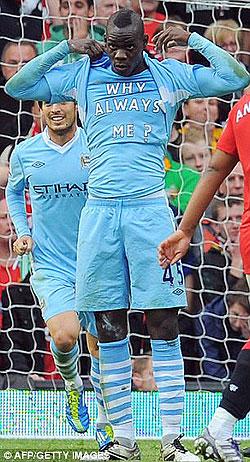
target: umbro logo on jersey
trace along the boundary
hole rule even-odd
[[[172,293],[178,296],[179,295],[180,295],[185,291],[182,289],[179,288],[175,289]]]
[[[36,162],[32,164],[32,167],[39,168],[45,165],[45,163],[40,161],[36,161]]]

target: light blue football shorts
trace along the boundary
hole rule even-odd
[[[39,301],[40,306],[42,310],[42,314],[45,321],[46,322],[53,317],[60,314],[71,311],[76,311],[75,304],[75,283],[73,279],[67,278],[67,280],[60,274],[39,269],[33,273],[30,279],[31,286]],[[81,311],[79,318],[82,328],[97,337],[97,333],[94,313],[92,312],[85,313]]]
[[[78,313],[80,323],[82,328],[88,332],[93,336],[98,338],[97,328],[96,327],[96,323],[94,313],[93,311],[84,312],[82,311]]]
[[[157,247],[159,243],[172,233],[175,227],[173,214],[164,196],[155,198],[149,197],[140,199],[110,200],[88,199],[82,211],[79,230],[76,282],[76,307],[78,311],[94,311],[113,310],[130,308],[143,310],[179,307],[183,307],[187,304],[181,263],[177,263],[166,270],[161,269],[157,260]]]

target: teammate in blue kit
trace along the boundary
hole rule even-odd
[[[248,72],[226,52],[196,33],[191,34],[179,28],[169,28],[158,35],[155,42],[160,47],[168,43],[183,42],[202,53],[211,64],[210,68],[192,66],[168,59],[160,63],[143,52],[147,42],[141,17],[132,11],[124,9],[111,16],[107,23],[106,53],[102,55],[102,46],[96,42],[68,40],[31,61],[8,82],[5,89],[11,96],[22,99],[32,99],[36,96],[50,102],[76,98],[81,119],[85,127],[90,151],[89,196],[80,221],[78,247],[77,292],[77,307],[80,311],[95,312],[99,341],[101,386],[109,421],[113,426],[115,441],[108,451],[111,459],[130,460],[140,458],[140,453],[134,437],[131,407],[131,363],[128,346],[127,329],[127,307],[145,310],[148,329],[151,339],[155,378],[159,393],[163,428],[162,457],[164,461],[199,461],[198,457],[186,450],[180,442],[180,429],[184,400],[184,372],[178,332],[178,312],[186,303],[181,264],[174,265],[164,272],[157,263],[156,252],[158,244],[174,230],[174,220],[163,193],[164,185],[163,157],[176,111],[185,99],[223,95],[244,87],[250,82]],[[55,63],[71,52],[81,52],[89,55],[76,63],[55,68]]]
[[[89,423],[88,411],[84,401],[83,384],[77,370],[79,351],[77,342],[80,330],[80,325],[75,308],[75,283],[77,238],[80,214],[87,197],[87,190],[89,157],[84,130],[76,126],[77,107],[73,101],[53,104],[43,103],[42,110],[47,126],[43,133],[18,145],[12,154],[9,179],[7,189],[7,198],[9,210],[19,238],[14,242],[14,249],[19,256],[32,251],[34,270],[31,280],[31,285],[39,300],[43,311],[43,316],[52,337],[51,348],[56,365],[65,382],[67,397],[66,415],[71,427],[76,431],[82,433],[88,429]],[[91,355],[93,380],[98,402],[98,420],[96,436],[101,449],[111,441],[105,430],[107,423],[103,401],[100,400],[99,369],[98,355],[95,348],[96,331],[93,314],[89,316],[81,315],[83,324],[89,331],[87,337]],[[24,194],[25,187],[29,189],[32,208],[33,227],[31,233],[27,223]]]

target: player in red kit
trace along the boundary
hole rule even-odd
[[[217,151],[212,157],[208,168],[199,182],[186,209],[177,231],[160,244],[158,248],[158,257],[160,265],[163,268],[175,263],[185,255],[196,227],[204,212],[221,184],[240,160],[244,174],[244,209],[240,231],[240,246],[243,263],[243,268],[250,289],[250,161],[249,150],[250,140],[250,93],[246,93],[232,109],[226,126],[217,145]],[[212,458],[217,461],[232,462],[238,462],[243,461],[238,445],[232,438],[233,429],[237,420],[245,418],[250,409],[250,393],[249,389],[250,375],[250,340],[248,340],[242,349],[238,357],[237,362],[228,387],[224,390],[222,399],[209,424],[200,437],[195,441],[196,451],[206,457]]]

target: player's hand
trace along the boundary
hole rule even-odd
[[[70,51],[76,53],[87,54],[90,58],[92,61],[101,57],[105,50],[105,46],[101,43],[94,40],[88,39],[77,39],[73,40],[68,40],[68,43]]]
[[[236,267],[238,268],[242,267],[242,259],[241,255],[239,242],[232,242],[227,246],[227,250],[230,254],[231,258],[231,265]]]
[[[158,253],[158,261],[160,265],[163,269],[167,268],[170,264],[174,264],[178,261],[187,253],[191,239],[191,237],[187,236],[182,230],[178,230],[171,235],[165,240],[161,242],[157,249]]]
[[[169,26],[167,29],[160,32],[153,37],[153,41],[157,50],[161,50],[162,48],[167,49],[167,48],[179,45],[187,45],[188,39],[191,34],[191,33],[186,31],[183,29],[179,27],[173,26]]]
[[[72,34],[72,39],[76,40],[77,39],[86,39],[86,37],[88,37],[89,30],[88,32],[88,22],[81,18],[76,17],[72,18],[72,30],[73,36]]]
[[[33,245],[33,239],[29,236],[23,236],[19,238],[13,243],[13,250],[17,255],[22,256],[22,255],[30,253],[32,249]]]
[[[231,259],[230,267],[230,275],[235,276],[233,277],[241,278],[243,274],[243,266],[239,242],[232,242],[228,247],[227,245],[227,250],[230,255]]]

